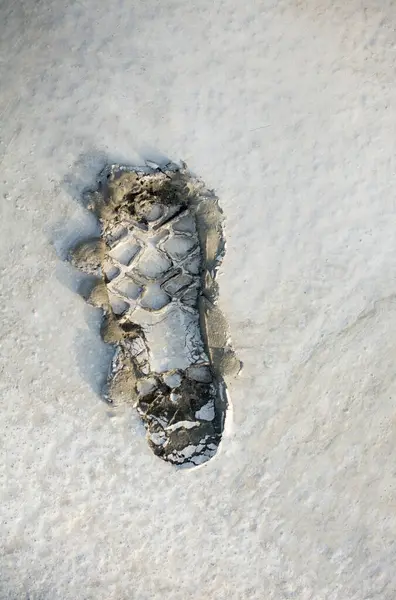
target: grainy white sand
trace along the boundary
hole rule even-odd
[[[395,5],[390,1],[243,1],[117,0],[113,2],[42,0],[38,2],[1,0],[0,5],[0,293],[0,399],[0,600],[291,600],[393,600],[396,596],[396,179]],[[110,353],[99,337],[100,314],[74,293],[77,275],[58,259],[72,241],[94,230],[94,223],[77,203],[81,192],[106,162],[134,163],[163,155],[183,160],[217,192],[226,216],[227,253],[220,278],[222,309],[229,319],[234,345],[245,366],[239,378],[228,383],[233,403],[233,423],[216,458],[197,471],[178,471],[151,454],[134,408],[112,411],[96,396]]]

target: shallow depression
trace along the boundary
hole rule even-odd
[[[147,285],[147,286],[141,301],[140,303],[141,307],[151,310],[159,310],[161,309],[171,302],[171,298],[161,289],[160,284],[156,283],[151,283]]]
[[[100,217],[108,249],[110,240],[119,240],[103,256],[103,245],[94,244],[95,261],[99,260],[104,277],[104,287],[109,299],[109,309],[98,291],[96,296],[108,314],[102,330],[107,341],[116,345],[106,387],[106,399],[116,404],[121,400],[133,401],[146,427],[148,441],[155,454],[177,465],[188,464],[192,466],[208,460],[215,454],[221,438],[227,403],[219,376],[214,381],[210,365],[211,357],[207,326],[203,337],[199,307],[200,292],[207,279],[199,275],[205,267],[205,256],[200,250],[200,241],[189,201],[189,193],[194,202],[199,202],[199,194],[193,191],[195,184],[200,191],[203,184],[196,182],[188,172],[173,165],[167,172],[149,171],[144,173],[114,166],[105,171],[105,187],[100,189],[106,199],[100,206],[107,206]],[[221,223],[212,218],[205,225],[201,223],[203,240],[210,235],[212,249],[216,240],[222,245]],[[150,194],[154,197],[164,195],[167,200],[166,206],[151,203]],[[213,195],[213,215],[220,215]],[[208,193],[205,191],[205,207],[208,208]],[[144,186],[137,185],[144,177]]]

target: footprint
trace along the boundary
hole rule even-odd
[[[149,167],[133,168],[117,165],[108,166],[100,175],[98,189],[87,193],[90,209],[97,215],[101,228],[100,240],[89,240],[70,253],[71,262],[84,271],[97,276],[97,283],[88,301],[103,308],[104,316],[102,331],[103,339],[116,347],[103,396],[111,403],[133,402],[146,428],[148,443],[156,455],[176,465],[193,466],[209,460],[217,451],[223,431],[228,401],[223,375],[237,372],[240,367],[230,345],[227,324],[217,305],[216,273],[224,254],[225,244],[222,228],[222,214],[215,195],[204,186],[203,182],[191,175],[184,164],[180,167],[171,163],[162,169]]]

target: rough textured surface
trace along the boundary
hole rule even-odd
[[[169,163],[163,166],[134,167],[109,165],[99,175],[96,189],[83,193],[88,207],[98,218],[100,237],[79,242],[69,253],[69,261],[88,275],[94,275],[87,301],[103,310],[102,337],[114,350],[103,395],[110,404],[115,405],[121,402],[134,403],[146,428],[148,442],[156,455],[176,465],[192,467],[202,464],[215,455],[221,440],[227,408],[227,398],[223,374],[226,370],[224,356],[238,363],[231,348],[225,318],[219,315],[216,275],[224,255],[225,243],[222,227],[223,218],[215,195],[182,164]],[[213,311],[218,323],[212,333],[210,315]],[[219,348],[218,331],[225,340]]]
[[[1,116],[0,239],[1,337],[0,598],[10,600],[157,600],[248,599],[272,600],[394,600],[396,587],[395,360],[396,348],[395,155],[395,5],[390,0],[217,2],[137,1],[116,0],[111,6],[88,0],[76,2],[3,2],[0,43]],[[57,257],[74,242],[96,232],[96,223],[76,203],[103,165],[114,162],[142,165],[142,157],[157,160],[153,147],[177,161],[180,157],[218,194],[226,219],[227,252],[219,278],[221,311],[228,317],[234,346],[245,368],[229,387],[234,409],[233,427],[226,431],[220,451],[203,468],[181,471],[155,457],[147,445],[139,418],[132,406],[110,411],[97,397],[110,356],[99,338],[100,314],[75,294],[76,274]]]

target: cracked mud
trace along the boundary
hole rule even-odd
[[[161,169],[157,167],[131,168],[118,165],[109,166],[100,174],[98,189],[86,193],[87,207],[97,215],[101,228],[100,238],[86,241],[71,252],[70,259],[75,266],[96,277],[88,301],[104,310],[102,337],[115,348],[104,395],[107,401],[116,404],[123,401],[134,403],[146,429],[149,444],[156,455],[174,464],[192,466],[205,462],[215,454],[221,440],[227,407],[227,398],[223,375],[237,371],[239,366],[230,344],[226,321],[216,305],[218,294],[215,278],[225,250],[222,228],[222,214],[215,195],[204,186],[203,182],[191,175],[184,164],[180,167],[172,163]]]

